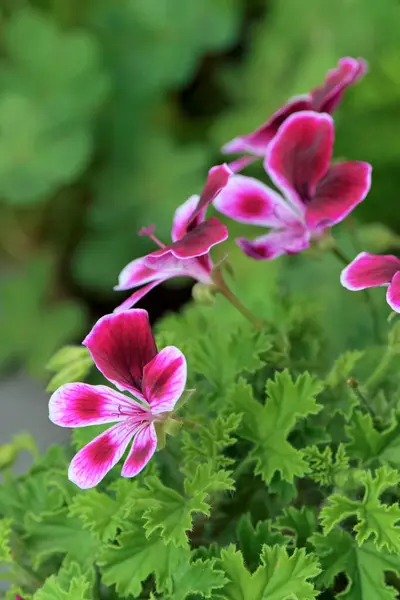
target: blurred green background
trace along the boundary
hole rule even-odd
[[[350,89],[335,116],[337,125],[336,157],[371,161],[374,167],[373,186],[368,200],[355,214],[366,221],[383,221],[400,233],[399,187],[400,179],[400,2],[396,0],[306,0],[31,0],[1,0],[0,75],[0,368],[5,371],[21,366],[35,377],[44,378],[47,359],[64,343],[80,341],[95,317],[111,310],[124,298],[111,290],[121,269],[130,260],[152,249],[151,242],[136,235],[141,226],[156,222],[158,237],[168,239],[173,210],[190,195],[201,190],[208,167],[223,160],[218,150],[222,143],[257,126],[289,97],[322,82],[326,71],[343,55],[362,56],[368,60],[371,72],[355,87]],[[190,297],[190,289],[154,290],[143,304],[156,317]],[[250,173],[263,173],[258,165]]]

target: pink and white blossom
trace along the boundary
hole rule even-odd
[[[214,206],[222,213],[238,221],[269,228],[269,232],[251,241],[240,237],[236,242],[247,255],[259,260],[272,259],[282,254],[298,253],[308,247],[313,239],[317,239],[323,235],[326,229],[343,220],[367,195],[371,182],[371,166],[366,162],[350,161],[330,165],[333,151],[334,135],[333,119],[328,115],[305,110],[287,118],[270,144],[264,162],[265,170],[281,194],[256,179],[240,175],[233,175],[214,201]]]
[[[71,383],[61,386],[51,397],[49,403],[49,417],[52,422],[63,427],[82,427],[110,423],[116,423],[93,440],[76,454],[69,467],[69,479],[83,489],[95,487],[122,457],[133,438],[131,448],[123,465],[121,475],[125,477],[132,477],[138,474],[152,457],[157,447],[156,423],[165,421],[173,410],[185,387],[187,371],[185,356],[176,347],[168,346],[158,353],[146,310],[136,309],[102,317],[95,325],[83,342],[88,349],[98,369],[119,391],[104,385],[91,385],[83,383]],[[119,393],[127,392],[131,395]]]
[[[329,71],[322,86],[314,88],[310,93],[290,99],[287,104],[274,113],[263,125],[250,134],[240,136],[235,138],[223,146],[222,153],[246,153],[250,155],[233,162],[230,166],[235,172],[242,170],[246,165],[260,157],[264,157],[271,142],[277,133],[280,127],[290,115],[302,111],[312,111],[332,114],[340,102],[346,89],[357,82],[367,72],[367,65],[364,60],[347,57],[340,59],[336,68]]]
[[[213,246],[226,240],[228,236],[227,228],[215,216],[205,220],[207,206],[215,199],[227,183],[233,172],[225,165],[220,165],[210,169],[206,183],[201,196],[193,195],[175,211],[172,227],[172,243],[168,245],[163,244],[154,236],[154,227],[145,228],[141,230],[140,234],[149,236],[160,248],[149,255],[133,260],[120,272],[118,284],[114,289],[118,291],[124,291],[142,286],[118,307],[116,311],[124,310],[133,306],[152,289],[161,283],[169,279],[183,276],[192,278],[202,283],[211,283],[211,275],[213,266],[209,252]]]
[[[341,272],[341,282],[344,287],[352,291],[357,291],[372,287],[383,286],[387,286],[386,298],[389,305],[395,312],[400,312],[400,259],[392,255],[375,255],[364,252],[362,252]]]

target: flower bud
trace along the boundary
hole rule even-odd
[[[197,302],[202,305],[210,306],[214,305],[215,301],[215,295],[216,289],[214,285],[205,284],[201,283],[197,283],[193,286],[192,293],[193,299]]]

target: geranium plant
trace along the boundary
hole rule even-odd
[[[238,174],[238,162],[211,168],[202,194],[189,198],[175,213],[170,246],[155,239],[153,226],[144,230],[160,248],[145,257],[135,259],[120,273],[118,291],[142,286],[110,315],[103,316],[86,336],[82,348],[66,348],[53,358],[49,417],[56,425],[73,429],[71,447],[54,446],[40,457],[31,441],[19,438],[0,450],[0,463],[5,475],[0,491],[0,558],[4,567],[1,577],[12,583],[5,598],[32,600],[199,600],[203,598],[215,600],[390,600],[400,593],[400,531],[399,376],[400,325],[379,294],[352,294],[347,291],[389,284],[387,299],[394,312],[400,312],[398,285],[400,260],[391,255],[377,256],[364,251],[352,261],[345,258],[354,249],[346,231],[329,232],[366,198],[370,185],[371,165],[354,160],[331,164],[334,128],[331,115],[346,90],[367,70],[363,61],[346,58],[328,75],[324,86],[282,108],[261,129],[226,146],[225,150],[249,151],[263,157],[267,173],[282,195],[259,180]],[[154,286],[179,275],[197,280],[196,300],[177,314],[166,316],[151,329],[148,313],[134,305]],[[269,229],[261,238],[229,245],[230,220],[206,215],[212,204],[221,213],[240,222]],[[29,473],[14,478],[11,468],[20,448],[28,448],[36,455]],[[210,259],[213,246],[227,244],[219,259]],[[338,305],[340,322],[332,317],[332,305]],[[306,291],[296,288],[296,279],[306,283]]]

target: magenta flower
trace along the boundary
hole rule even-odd
[[[99,371],[120,390],[129,392],[133,398],[104,385],[94,386],[82,383],[72,383],[61,386],[49,400],[49,417],[52,422],[63,427],[80,427],[109,423],[116,423],[79,451],[70,464],[69,479],[83,489],[95,487],[121,458],[133,438],[133,443],[120,473],[124,477],[132,477],[138,474],[151,458],[157,447],[156,423],[165,421],[173,410],[185,387],[187,370],[185,357],[177,348],[170,346],[158,352],[148,319],[148,313],[144,310],[136,309],[102,317],[95,325],[83,343],[88,349]]]
[[[227,183],[232,172],[227,165],[220,165],[210,169],[206,183],[201,196],[193,195],[176,210],[173,221],[172,230],[172,244],[165,246],[154,235],[154,227],[141,229],[140,235],[146,234],[161,248],[146,256],[133,260],[120,272],[118,285],[114,289],[119,291],[132,289],[144,285],[118,307],[115,311],[124,310],[133,306],[152,289],[164,281],[176,277],[183,276],[190,277],[202,283],[211,283],[211,276],[213,265],[209,254],[211,247],[226,240],[228,236],[227,228],[215,217],[204,220],[207,207],[215,198]]]
[[[233,175],[214,201],[215,207],[224,214],[240,222],[268,227],[270,232],[251,241],[241,237],[236,242],[247,255],[256,259],[271,259],[283,254],[297,253],[308,247],[313,239],[317,239],[324,234],[325,229],[343,220],[366,196],[370,187],[371,167],[368,163],[355,161],[338,163],[330,166],[333,148],[334,136],[333,119],[328,115],[304,110],[288,117],[269,146],[264,166],[272,181],[281,190],[282,196],[256,179],[239,175]]]
[[[362,252],[341,272],[341,282],[344,287],[352,291],[356,291],[371,287],[384,286],[388,286],[386,297],[388,303],[394,311],[400,312],[400,259],[392,255],[384,255],[380,256]]]
[[[250,134],[236,137],[222,147],[222,153],[249,153],[254,157],[245,157],[232,163],[231,168],[236,172],[257,158],[265,156],[268,146],[277,133],[280,127],[291,114],[303,111],[312,111],[331,114],[339,104],[346,88],[357,82],[367,72],[367,65],[364,60],[347,57],[340,59],[336,68],[328,72],[324,84],[314,89],[308,94],[292,98],[288,103],[274,113],[266,123]]]

